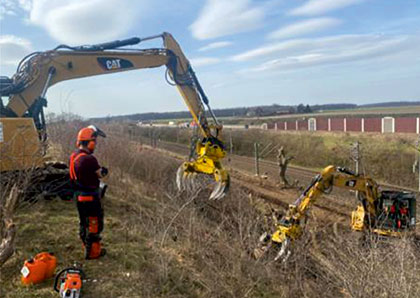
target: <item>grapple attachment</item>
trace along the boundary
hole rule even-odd
[[[196,144],[196,153],[197,157],[191,161],[185,162],[178,168],[176,181],[178,189],[181,190],[194,190],[198,188],[198,186],[195,180],[197,174],[204,174],[212,177],[215,181],[213,190],[209,198],[215,200],[223,198],[229,189],[230,179],[228,172],[223,168],[220,161],[226,154],[223,144],[216,138],[206,138]]]
[[[259,241],[258,246],[254,251],[254,257],[258,259],[267,254],[274,257],[274,261],[282,260],[284,262],[287,260],[291,253],[290,248],[291,241],[297,239],[302,233],[302,228],[298,220],[297,220],[289,215],[295,210],[295,205],[289,205],[289,213],[284,216],[277,225],[275,230],[273,234],[263,233],[260,237]]]

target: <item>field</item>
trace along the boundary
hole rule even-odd
[[[280,190],[273,185],[261,186],[258,180],[241,172],[233,171],[233,183],[231,191],[222,201],[214,202],[207,200],[208,190],[193,193],[176,191],[174,175],[180,160],[175,156],[137,143],[122,135],[117,141],[110,138],[101,141],[97,153],[98,159],[110,168],[111,174],[107,181],[110,190],[105,200],[105,229],[103,236],[109,254],[99,261],[84,261],[78,234],[77,212],[73,203],[59,200],[42,200],[30,207],[18,209],[16,216],[18,231],[17,253],[1,268],[0,285],[1,297],[58,297],[52,290],[52,280],[27,289],[19,284],[20,269],[25,259],[42,250],[54,250],[59,260],[59,269],[71,265],[73,261],[81,261],[89,279],[84,286],[84,297],[391,297],[416,297],[420,296],[419,243],[412,240],[378,242],[373,239],[366,244],[357,234],[350,232],[348,225],[349,213],[354,206],[352,201],[343,202],[338,195],[326,196],[310,214],[307,232],[293,247],[293,253],[287,263],[276,263],[269,259],[255,260],[251,254],[262,231],[272,228],[269,224],[271,207],[281,210],[296,198],[298,193],[296,189]],[[51,151],[54,157],[65,160],[74,145],[74,133],[81,123],[50,125],[50,135],[54,145]],[[107,127],[108,131],[118,131],[120,127]]]
[[[402,116],[418,116],[420,113],[420,108],[419,104],[414,106],[386,107],[378,107],[349,109],[329,110],[303,114],[290,114],[274,116],[246,117],[240,117],[236,116],[228,117],[217,117],[223,124],[230,125],[236,125],[240,124],[243,125],[248,124],[257,125],[279,121],[287,119],[299,119],[315,117],[368,117]],[[191,118],[177,118],[175,119],[170,118],[166,119],[162,119],[151,121],[154,123],[168,124],[168,122],[182,123],[183,122],[190,122]]]

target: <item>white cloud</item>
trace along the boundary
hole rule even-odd
[[[274,43],[268,44],[258,48],[235,55],[230,58],[230,60],[238,62],[243,61],[247,61],[257,59],[266,59],[271,57],[275,57],[289,55],[295,55],[298,53],[302,53],[310,51],[332,51],[346,47],[350,48],[355,47],[363,47],[387,38],[382,35],[367,34],[365,35],[350,34],[348,35],[340,35],[317,38],[311,38],[295,39]]]
[[[2,0],[0,3],[0,20],[2,20],[3,19],[5,15],[16,15],[16,9],[17,7],[15,2],[11,0]]]
[[[110,0],[106,1],[96,0],[33,0],[30,12],[29,21],[43,28],[55,39],[61,42],[74,45],[81,44],[103,42],[123,36],[135,23],[141,10],[139,8],[139,2],[128,0]],[[27,1],[22,2],[28,8]]]
[[[32,7],[32,0],[18,0],[19,4],[19,5],[22,9],[26,11],[30,11]]]
[[[262,26],[265,13],[263,8],[252,5],[250,0],[208,0],[198,17],[190,27],[193,37],[201,40],[215,38],[253,30]]]
[[[25,56],[33,51],[32,46],[29,40],[21,38],[11,35],[4,35],[0,37],[0,65],[15,65]]]
[[[319,31],[333,27],[341,24],[341,20],[334,18],[330,18],[324,17],[326,18],[315,18],[302,21],[291,24],[272,32],[268,36],[269,38],[274,39],[286,38],[303,35]]]
[[[323,14],[331,11],[339,9],[356,4],[363,2],[365,0],[309,0],[304,4],[294,9],[289,12],[290,15],[301,16],[306,16]]]
[[[251,60],[256,58],[265,57],[284,51],[289,51],[287,50],[293,49],[300,46],[305,43],[305,40],[290,40],[273,44],[267,45],[251,50],[232,56],[230,60],[238,62]]]
[[[30,10],[32,4],[32,0],[1,0],[0,5],[0,20],[4,18],[5,15],[11,15],[15,16],[19,14],[21,10],[28,11]]]
[[[217,42],[211,43],[205,46],[200,48],[199,51],[207,51],[215,49],[227,47],[233,45],[233,42],[227,41],[220,41],[222,42]]]
[[[198,58],[193,58],[189,59],[191,64],[193,67],[197,67],[211,65],[219,63],[221,60],[221,59],[213,57],[196,57]]]
[[[331,38],[326,38],[312,39],[311,44],[308,39],[288,49],[292,51],[285,53],[278,53],[278,57],[263,63],[256,67],[246,70],[247,71],[264,71],[297,69],[306,67],[326,65],[367,60],[403,52],[407,50],[413,50],[420,47],[419,40],[411,36],[400,37],[377,35],[354,35],[350,36],[339,36]]]

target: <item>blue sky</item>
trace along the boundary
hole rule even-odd
[[[32,51],[48,50],[62,43],[76,45],[96,43],[136,36],[143,37],[167,31],[174,35],[192,64],[213,108],[279,104],[368,103],[383,101],[420,100],[420,0],[176,0],[1,0],[0,5],[0,59],[1,75],[13,76],[19,60]],[[168,85],[164,79],[164,68],[151,70],[142,70],[63,82],[50,88],[47,95],[49,101],[48,112],[72,112],[86,117],[151,112],[186,110],[186,106],[174,87]],[[155,42],[140,44],[144,48],[161,46]]]

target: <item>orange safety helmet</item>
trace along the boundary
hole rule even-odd
[[[92,152],[94,151],[96,143],[97,136],[106,137],[106,134],[94,125],[88,125],[90,126],[81,129],[78,134],[77,141],[77,146],[80,146],[82,141],[88,141],[88,143],[87,148]]]

